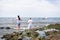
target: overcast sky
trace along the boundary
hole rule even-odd
[[[60,0],[0,0],[0,17],[14,17],[18,15],[20,15],[22,17],[60,17]]]

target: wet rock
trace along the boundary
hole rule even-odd
[[[12,29],[10,27],[6,27],[5,29]]]
[[[28,37],[26,36],[22,39],[25,40],[32,40],[31,37]]]
[[[0,27],[0,29],[4,29],[4,27]]]
[[[22,40],[22,37],[20,36],[19,35],[18,40]]]
[[[39,37],[46,37],[46,35],[44,31],[40,31],[38,30],[36,31],[39,35]]]
[[[22,40],[22,38],[21,38],[17,40]]]

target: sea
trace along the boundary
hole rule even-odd
[[[15,29],[17,26],[17,22],[16,17],[0,17],[0,27],[10,27],[11,29],[0,29],[0,37],[2,37],[4,35],[8,33],[9,34],[17,30],[13,29],[14,27]],[[41,28],[50,24],[54,24],[59,23],[60,25],[60,17],[50,17],[46,18],[36,17],[31,17],[33,21],[33,26],[31,27],[41,27]],[[28,23],[27,23],[29,19],[29,17],[21,17],[21,27],[23,28],[27,28],[28,27]],[[0,38],[0,40],[5,40],[3,39],[2,39]]]

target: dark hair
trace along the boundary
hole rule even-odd
[[[18,20],[21,20],[19,14],[18,16]]]
[[[31,19],[31,18],[30,17],[30,19]]]

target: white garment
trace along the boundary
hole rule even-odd
[[[20,24],[21,24],[21,20],[18,20],[18,18],[16,19],[17,21],[17,25]]]
[[[32,27],[32,20],[30,20],[32,19],[28,20],[28,29],[31,29]]]

